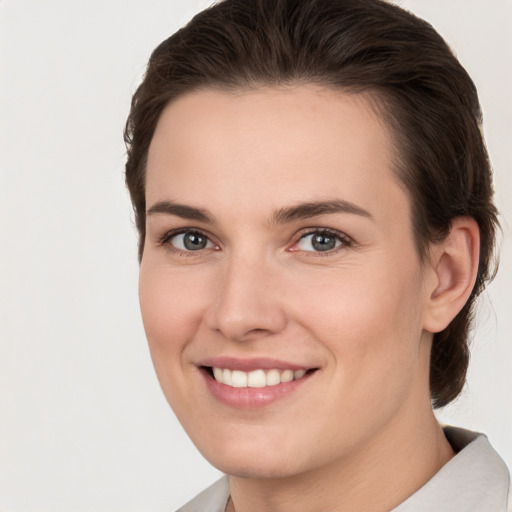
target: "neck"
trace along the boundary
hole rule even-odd
[[[404,426],[404,421],[395,423],[355,455],[338,460],[329,466],[320,468],[301,474],[278,479],[253,479],[230,477],[231,498],[226,512],[310,512],[320,510],[329,510],[335,512],[346,512],[356,510],[379,512],[388,511],[396,507],[421,487],[453,457],[454,453],[429,406],[421,415],[415,415],[415,419]]]

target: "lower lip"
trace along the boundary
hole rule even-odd
[[[231,407],[242,409],[260,408],[271,404],[276,401],[292,394],[313,376],[314,372],[308,373],[301,378],[272,386],[268,386],[260,388],[253,388],[249,387],[239,388],[232,387],[218,382],[205,370],[201,370],[208,389],[213,396],[222,403]]]

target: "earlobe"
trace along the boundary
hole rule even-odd
[[[430,281],[430,288],[426,290],[427,294],[427,304],[424,317],[424,329],[433,333],[444,330],[462,308],[470,296],[476,280],[478,268],[480,239],[478,226],[475,220],[469,217],[460,217],[453,220],[448,237],[440,243],[432,247],[430,269],[434,277]]]

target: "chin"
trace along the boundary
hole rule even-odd
[[[304,471],[308,463],[299,457],[300,449],[285,446],[281,441],[268,438],[264,440],[253,439],[245,443],[235,442],[231,438],[224,442],[208,443],[204,450],[200,443],[196,444],[203,456],[215,467],[223,473],[241,478],[266,479],[285,478]]]
[[[249,460],[244,457],[222,458],[216,457],[208,459],[212,465],[225,474],[241,478],[256,479],[279,479],[291,476],[300,472],[296,469],[290,466],[283,459],[281,454],[278,460],[269,460],[269,456],[259,460]],[[296,466],[296,460],[293,465]]]

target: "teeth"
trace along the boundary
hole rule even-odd
[[[307,370],[301,369],[303,370],[298,370],[294,372],[294,379],[299,379],[303,377],[305,375],[306,371]]]
[[[226,384],[231,386],[232,384],[232,374],[231,370],[227,369],[223,369],[225,370],[222,370],[222,382]]]
[[[260,369],[249,372],[225,369],[214,367],[213,372],[214,377],[217,382],[233,387],[240,388],[248,387],[253,388],[260,388],[268,386],[274,386],[279,384],[302,378],[306,374],[306,370],[303,369],[295,371],[289,369],[285,370],[272,369],[265,371]]]
[[[294,372],[291,370],[286,370],[282,372],[280,378],[282,383],[283,382],[289,382],[293,380],[294,378]]]
[[[248,375],[246,372],[236,370],[231,372],[231,385],[234,387],[242,388],[243,387],[247,387]]]
[[[247,374],[247,387],[260,388],[266,386],[266,376],[264,370],[255,370]]]
[[[279,370],[275,369],[272,369],[267,372],[266,378],[266,382],[267,386],[273,386],[278,384],[281,382],[280,378],[280,374]]]
[[[223,370],[219,368],[215,367],[213,369],[214,376],[216,381],[222,382],[223,380]]]

